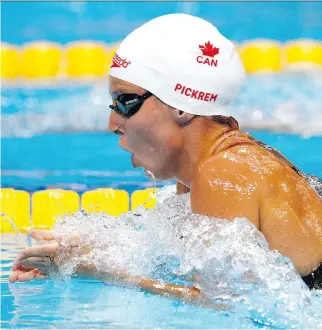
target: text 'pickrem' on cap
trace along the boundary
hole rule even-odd
[[[204,116],[226,114],[227,108],[239,93],[245,78],[245,70],[238,54],[232,42],[227,39],[210,23],[200,18],[185,14],[171,14],[158,17],[146,23],[129,34],[120,45],[113,59],[110,71],[110,75],[141,87],[155,95],[165,103],[173,107],[188,113]]]

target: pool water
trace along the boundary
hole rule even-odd
[[[106,132],[109,115],[108,105],[110,100],[105,86],[98,85],[91,87],[77,87],[69,89],[7,89],[2,92],[1,187],[12,187],[32,192],[43,189],[57,187],[83,192],[98,187],[110,187],[132,191],[154,185],[140,169],[132,169],[130,155],[118,147],[118,137]],[[1,327],[6,328],[173,328],[286,328],[290,326],[278,313],[268,316],[266,310],[248,311],[248,305],[236,300],[232,311],[219,311],[187,305],[161,297],[151,295],[135,289],[128,289],[83,279],[35,281],[28,283],[8,283],[11,262],[19,250],[31,244],[26,236],[2,235],[1,278]],[[321,128],[321,112],[319,106],[321,97],[319,93],[320,79],[309,80],[301,75],[294,81],[288,76],[268,77],[250,78],[232,113],[237,119],[244,118],[243,124],[252,135],[279,150],[303,171],[322,177],[322,137],[319,133]],[[278,128],[281,123],[293,134],[258,130],[262,122]],[[322,310],[322,295],[318,292],[312,294],[312,304],[307,309],[314,311]],[[316,327],[322,327],[321,321],[311,322]],[[174,182],[156,182],[159,187]],[[297,328],[307,328],[307,323],[299,323]],[[294,90],[281,87],[290,86],[292,81]]]
[[[31,245],[28,237],[24,235],[7,234],[2,236],[1,253],[1,328],[8,328],[138,328],[263,328],[322,328],[322,292],[292,291],[289,287],[285,287],[285,292],[276,291],[273,286],[271,291],[262,291],[260,286],[245,287],[236,279],[236,287],[240,287],[241,295],[234,291],[229,294],[223,302],[229,306],[229,310],[218,310],[184,304],[180,302],[146,293],[138,289],[130,289],[122,287],[109,285],[98,281],[65,277],[46,280],[37,280],[26,283],[8,283],[12,261],[20,250]],[[111,257],[108,252],[102,251],[102,256]],[[85,225],[88,231],[90,222]],[[260,294],[265,294],[264,301]],[[299,306],[303,306],[304,310],[300,310]],[[124,240],[128,240],[125,234]],[[299,299],[299,305],[295,299]]]
[[[80,86],[53,88],[8,88],[3,90],[1,96],[1,145],[1,171],[2,185],[31,191],[58,186],[79,191],[99,187],[111,187],[131,190],[152,185],[140,169],[133,169],[130,160],[130,155],[117,146],[118,137],[107,133],[110,110],[108,106],[111,102],[106,83],[98,83],[91,86]],[[322,84],[321,76],[282,74],[274,76],[249,76],[244,88],[232,108],[231,113],[240,122],[242,127],[264,142],[278,149],[304,171],[322,176],[321,160],[322,122],[321,104],[322,98],[320,91]],[[290,132],[293,134],[269,132],[268,129]]]
[[[139,290],[129,289],[108,285],[95,281],[74,279],[66,281],[52,280],[10,284],[7,279],[10,272],[10,265],[19,250],[28,245],[26,237],[16,237],[12,235],[3,235],[2,240],[1,285],[1,328],[8,328],[124,328],[243,328],[253,328],[262,327],[259,321],[250,318],[243,318],[234,313],[215,311],[211,309],[194,307],[164,298],[145,293]]]
[[[28,283],[8,283],[11,263],[18,251],[31,244],[25,235],[2,235],[1,286],[2,295],[1,324],[3,328],[166,328],[275,328],[274,322],[261,313],[252,315],[242,303],[237,302],[234,311],[219,311],[191,306],[136,290],[113,286],[95,281],[76,279],[63,281],[59,280],[35,281]],[[152,185],[140,169],[132,169],[128,154],[118,147],[117,138],[107,132],[90,133],[42,134],[27,138],[17,137],[2,138],[2,186],[33,191],[50,187],[63,187],[81,192],[95,187],[112,187],[125,189],[129,191]],[[253,131],[252,134],[259,139],[280,150],[304,171],[322,176],[322,155],[319,151],[322,144],[322,137],[303,138],[299,135]],[[316,305],[322,307],[322,295],[317,292],[313,298]],[[166,184],[159,182],[159,186]]]
[[[106,132],[110,102],[106,82],[89,86],[75,86],[51,88],[45,86],[36,89],[28,85],[17,88],[3,88],[1,92],[1,186],[26,190],[30,192],[53,187],[71,189],[80,192],[99,187],[125,188],[128,192],[153,185],[144,175],[142,169],[132,169],[129,155],[117,146],[117,137]],[[20,250],[32,244],[25,235],[1,235],[1,328],[249,328],[289,328],[291,324],[284,320],[278,312],[259,308],[256,312],[248,310],[247,301],[235,301],[233,310],[220,311],[192,306],[145,293],[139,290],[122,288],[84,279],[34,281],[27,283],[7,283],[12,261]],[[2,4],[2,41],[19,45],[36,40],[47,40],[64,44],[76,40],[87,39],[113,43],[123,39],[127,33],[151,18],[176,11],[190,13],[210,20],[230,39],[240,42],[263,37],[281,41],[304,37],[321,40],[321,3],[295,2],[243,2],[239,3],[227,2],[165,2],[151,3],[70,1],[66,2],[6,2]],[[278,75],[250,76],[231,113],[257,138],[280,150],[303,171],[322,177],[322,116],[321,75],[282,74]],[[312,302],[308,307],[307,320],[292,326],[297,328],[322,327],[322,316],[315,320],[313,312],[322,311],[322,296],[318,291],[311,295]],[[157,182],[157,186],[174,182]],[[294,314],[299,314],[299,310],[294,309]],[[273,293],[267,300],[274,299]],[[278,132],[268,132],[273,128]]]
[[[121,149],[117,143],[117,137],[107,133],[93,133],[89,134],[79,133],[72,134],[49,134],[24,138],[2,138],[2,186],[33,191],[50,187],[62,187],[68,189],[73,189],[80,192],[97,187],[111,187],[131,191],[154,185],[151,181],[145,177],[142,170],[132,168],[130,154]],[[322,156],[320,152],[322,143],[322,137],[304,138],[298,135],[252,131],[252,135],[270,145],[280,150],[293,162],[304,171],[322,177]],[[166,183],[158,182],[158,187]]]

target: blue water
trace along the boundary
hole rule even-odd
[[[9,284],[7,279],[10,271],[10,263],[20,249],[28,245],[26,238],[3,235],[2,240],[1,281],[1,328],[21,328],[46,329],[50,328],[71,329],[90,328],[88,329],[103,328],[123,329],[136,328],[252,328],[262,327],[253,317],[244,318],[232,313],[215,311],[211,309],[194,307],[136,290],[107,285],[96,281],[74,279],[65,282],[56,280],[36,281],[25,283]]]
[[[1,136],[2,150],[1,177],[3,186],[9,186],[30,191],[57,186],[82,191],[91,188],[108,186],[132,191],[152,184],[144,175],[142,169],[132,169],[129,155],[117,146],[117,137],[108,133],[107,129],[110,110],[108,106],[111,102],[106,83],[90,86],[62,88],[37,88],[3,89],[1,93]],[[273,76],[257,76],[247,77],[246,84],[232,108],[232,115],[256,137],[281,151],[293,162],[306,172],[322,176],[321,164],[322,112],[321,76],[313,76],[284,74]],[[267,128],[298,132],[293,134],[267,132]],[[261,128],[264,123],[264,130],[253,130]]]
[[[135,290],[106,285],[100,282],[75,279],[64,282],[51,280],[39,282],[8,284],[11,263],[18,251],[29,244],[27,237],[16,237],[12,235],[2,235],[1,258],[1,290],[2,294],[1,325],[4,328],[166,328],[262,328],[266,323],[266,328],[275,328],[265,317],[253,316],[245,311],[242,304],[236,303],[236,309],[231,312],[222,312],[190,306]],[[81,192],[98,187],[110,187],[126,189],[130,192],[153,184],[144,175],[141,169],[132,169],[129,155],[118,146],[116,136],[105,132],[89,133],[44,133],[25,138],[19,137],[6,137],[1,139],[1,172],[2,186],[33,191],[53,187],[60,187]],[[293,134],[252,131],[253,136],[280,150],[304,171],[322,176],[322,156],[321,151],[322,137],[316,136],[308,138]],[[158,186],[165,184],[158,181]],[[316,302],[322,297],[318,296]]]
[[[108,105],[110,101],[106,86],[94,86],[52,89],[41,88],[5,89],[2,93],[1,186],[26,190],[31,192],[46,188],[57,187],[76,190],[80,193],[92,188],[109,187],[125,189],[129,192],[154,184],[144,176],[142,169],[132,169],[129,155],[117,145],[118,137],[106,132],[109,115]],[[186,305],[139,291],[110,286],[98,282],[73,279],[66,282],[48,281],[8,284],[11,263],[18,251],[29,244],[25,238],[16,238],[11,235],[2,235],[1,278],[2,305],[1,314],[1,326],[5,328],[147,328],[243,328],[274,327],[274,323],[281,316],[274,313],[273,322],[260,314],[252,315],[242,303],[236,303],[232,312],[221,312]],[[291,134],[254,130],[249,130],[254,136],[281,151],[302,170],[322,177],[322,135],[313,133],[311,128],[321,129],[321,108],[320,79],[303,76],[282,76],[249,77],[244,89],[232,110],[232,114],[245,125],[256,127],[266,122],[276,127],[299,130],[299,134]],[[319,310],[321,304],[321,296],[313,297],[313,301]],[[157,182],[158,186],[173,182]],[[262,119],[257,119],[258,113]]]
[[[13,187],[30,191],[58,186],[76,190],[80,192],[90,188],[103,187],[123,188],[129,191],[148,186],[152,186],[152,182],[145,177],[141,169],[133,169],[130,159],[130,155],[119,147],[117,143],[118,137],[108,133],[93,133],[89,134],[79,133],[72,134],[49,134],[25,138],[2,138],[2,152],[1,177],[3,187]],[[287,157],[304,171],[322,177],[322,156],[321,151],[322,137],[312,137],[307,139],[297,135],[281,134],[253,131],[253,135],[258,138],[283,152]],[[165,184],[158,181],[158,185]]]

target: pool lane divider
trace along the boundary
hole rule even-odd
[[[107,77],[111,63],[120,42],[109,44],[93,40],[80,40],[64,45],[47,41],[36,41],[19,46],[2,42],[0,49],[1,74],[2,82],[9,83],[23,81],[38,83],[43,81],[46,86],[47,81],[63,82],[69,79],[73,80],[92,78],[97,79]],[[276,73],[287,70],[296,71],[311,71],[322,70],[322,44],[321,40],[305,39],[296,39],[283,43],[269,39],[255,39],[241,43],[233,42],[241,58],[247,73]],[[198,45],[195,50],[198,51]]]
[[[30,228],[45,229],[51,229],[60,218],[65,215],[70,215],[82,209],[90,213],[97,213],[102,212],[112,216],[118,216],[130,210],[135,210],[140,206],[147,208],[155,208],[156,204],[156,199],[155,194],[158,188],[149,188],[134,191],[130,196],[127,191],[108,188],[102,188],[84,192],[81,196],[76,192],[71,190],[57,189],[48,189],[30,194],[25,191],[8,188],[1,188],[0,193],[1,233],[16,233],[18,232],[27,233]]]

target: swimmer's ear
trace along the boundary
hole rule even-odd
[[[182,126],[190,122],[195,116],[195,115],[187,113],[181,110],[177,109],[173,109],[173,116],[178,125]]]

